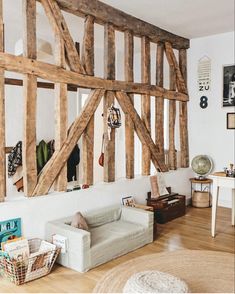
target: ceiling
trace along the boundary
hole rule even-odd
[[[234,31],[234,0],[103,0],[101,1],[130,14],[171,32],[190,39],[200,37],[227,32]]]
[[[200,37],[227,32],[234,31],[234,0],[101,0],[110,5],[171,32],[190,39]],[[15,44],[18,39],[22,38],[22,0],[14,0],[14,5],[11,5],[13,1],[3,0],[3,9],[5,29],[5,39],[6,51],[10,53],[14,51]],[[41,5],[37,1],[37,36],[53,43],[53,33],[47,18]],[[68,25],[74,41],[82,42],[83,36],[83,24],[84,20],[71,14],[64,13],[66,21]],[[97,25],[95,28],[96,46],[103,47],[103,27]]]

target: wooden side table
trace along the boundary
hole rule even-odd
[[[211,185],[213,181],[212,180],[208,178],[204,179],[203,180],[194,178],[191,178],[189,179],[191,183],[191,200],[193,197],[193,192],[197,190],[196,189],[195,187],[198,183],[200,186],[200,192],[203,192],[203,188],[207,187],[208,188],[209,198],[209,207],[211,207],[210,195],[211,193]]]

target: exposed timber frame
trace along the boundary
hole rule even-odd
[[[5,146],[5,91],[4,82],[5,84],[4,77],[4,68],[0,68],[0,202],[2,202],[5,200],[6,192],[6,165]],[[0,52],[4,52],[4,32],[3,15],[3,11],[2,0],[0,0]]]
[[[189,46],[189,40],[173,34],[112,7],[102,2],[95,0],[38,0],[43,7],[54,32],[55,46],[55,65],[36,60],[36,0],[22,0],[23,8],[24,56],[16,56],[4,52],[4,31],[2,11],[2,0],[0,0],[0,164],[0,201],[4,201],[6,194],[6,153],[10,152],[11,148],[5,146],[5,96],[4,91],[5,85],[23,86],[24,92],[24,118],[23,161],[24,191],[26,196],[46,195],[53,185],[56,191],[66,191],[67,187],[66,174],[66,163],[75,145],[82,137],[83,175],[83,184],[92,185],[94,180],[93,172],[94,168],[94,114],[103,97],[104,143],[104,181],[109,182],[115,181],[115,130],[109,131],[107,125],[108,108],[117,100],[125,115],[125,133],[126,177],[130,179],[134,178],[134,131],[142,143],[142,175],[150,175],[151,160],[156,169],[163,172],[177,168],[175,148],[175,135],[176,106],[179,102],[180,149],[181,153],[180,167],[188,167],[189,162],[187,115],[187,103],[189,99],[187,89],[187,50]],[[36,111],[37,91],[39,87],[54,90],[55,94],[55,152],[38,176],[36,162]],[[67,105],[68,101],[68,91],[76,92],[80,87],[92,90],[80,114],[68,129]],[[97,23],[104,26],[104,78],[95,77],[95,46],[94,27]],[[84,18],[84,35],[80,53],[78,44],[73,40],[63,15],[62,10]],[[116,31],[124,32],[124,82],[116,79],[116,45],[115,35]],[[134,37],[141,37],[141,83],[135,83],[134,78]],[[169,165],[166,164],[164,146],[164,103],[165,99],[169,100]],[[150,47],[151,43],[156,43],[156,85],[151,85],[151,60]],[[170,67],[170,89],[164,88],[163,70],[165,53]],[[155,97],[155,139],[151,138],[151,96]],[[3,75],[6,70],[23,74],[23,80],[7,78]],[[141,95],[141,117],[135,108],[135,94]],[[173,50],[178,50],[179,57],[178,61]],[[47,81],[38,81],[38,77]]]

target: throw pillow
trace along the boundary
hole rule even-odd
[[[72,219],[71,226],[73,226],[73,227],[88,231],[88,229],[89,229],[86,221],[82,214],[79,212],[75,213],[75,214]]]
[[[158,173],[155,175],[150,177],[151,189],[151,198],[158,198],[160,196],[169,194],[166,188],[165,181],[162,173]]]

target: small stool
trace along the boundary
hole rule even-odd
[[[123,293],[188,293],[189,291],[188,287],[186,283],[180,279],[170,274],[158,271],[145,271],[134,274],[127,281],[123,289]]]

